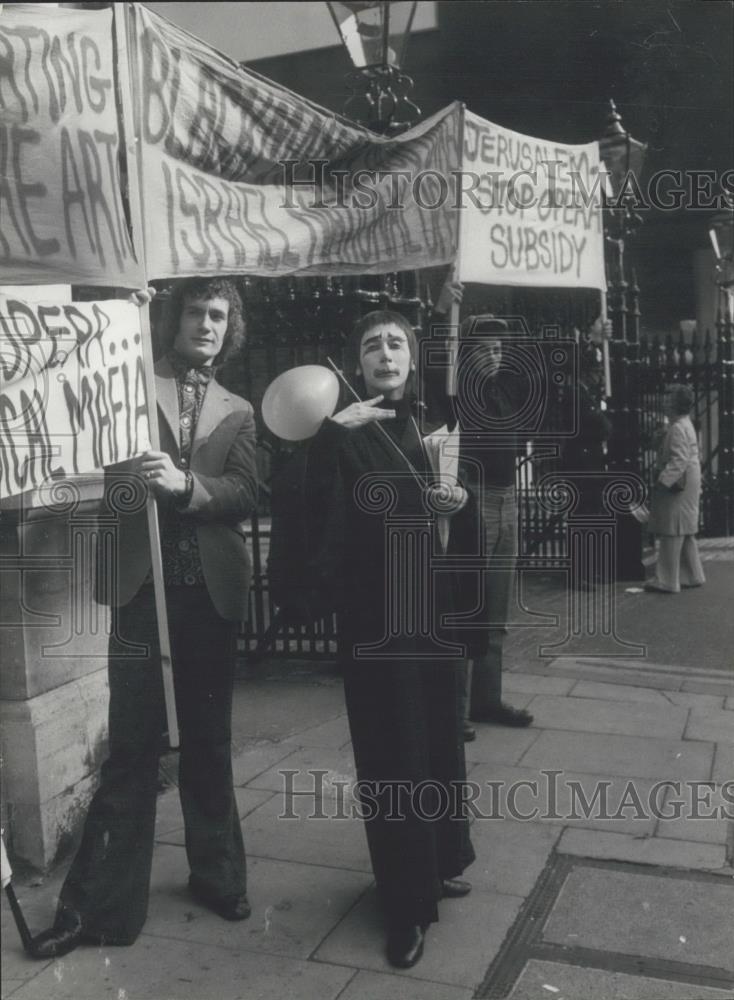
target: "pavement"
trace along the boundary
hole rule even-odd
[[[467,872],[474,889],[468,897],[441,902],[440,921],[429,928],[423,960],[405,973],[387,965],[362,822],[350,814],[350,785],[355,779],[340,678],[331,662],[271,660],[242,670],[235,691],[233,751],[235,782],[248,856],[252,916],[244,923],[225,923],[188,895],[182,819],[175,786],[175,756],[166,757],[162,767],[170,782],[159,798],[149,918],[140,939],[129,948],[82,947],[60,960],[37,963],[25,958],[5,899],[2,908],[2,997],[17,1000],[240,1000],[463,1000],[506,997],[516,1000],[731,1000],[734,996],[734,635],[734,543],[711,539],[703,551],[708,581],[704,588],[675,595],[646,594],[635,584],[618,584],[613,593],[570,593],[552,573],[522,581],[525,626],[512,628],[507,641],[506,699],[533,712],[535,724],[525,731],[482,725],[467,751],[476,862]],[[51,919],[66,863],[44,877],[16,874],[14,887],[34,933]]]

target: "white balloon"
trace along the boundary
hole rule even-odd
[[[339,394],[339,380],[332,370],[320,365],[307,365],[293,368],[281,374],[268,386],[262,401],[262,413],[266,426],[277,436],[285,440],[296,441],[307,439],[316,433],[325,418],[332,415],[337,405]]]

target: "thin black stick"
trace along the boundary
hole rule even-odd
[[[21,940],[24,950],[29,953],[31,949],[32,936],[23,914],[11,883],[8,883],[5,887],[6,894]]]
[[[422,487],[425,486],[425,480],[403,452],[397,443],[385,429],[381,425],[378,419],[374,423],[377,429],[394,448],[405,462],[411,472]],[[327,356],[327,361],[341,382],[358,402],[363,402],[357,393],[331,358]]]

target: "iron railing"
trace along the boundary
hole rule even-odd
[[[721,311],[716,329],[686,341],[683,335],[651,338],[640,332],[639,290],[633,273],[629,282],[618,282],[610,291],[610,312],[613,322],[612,360],[614,392],[610,411],[613,427],[608,456],[610,468],[635,471],[651,488],[654,474],[653,430],[661,422],[665,384],[683,381],[692,387],[695,397],[694,421],[700,436],[703,478],[700,534],[725,535],[734,532],[734,463],[732,323]],[[426,334],[431,299],[422,276],[410,273],[361,278],[319,279],[243,279],[243,292],[247,302],[248,344],[245,362],[226,374],[226,383],[258,406],[266,387],[277,374],[297,364],[325,363],[328,356],[341,364],[346,338],[356,319],[371,308],[391,308],[404,313],[422,336]],[[336,633],[333,619],[301,628],[285,628],[280,624],[269,594],[267,568],[270,533],[269,481],[286,448],[260,424],[259,466],[263,488],[259,513],[252,521],[250,541],[254,567],[254,583],[250,599],[250,618],[241,635],[241,643],[251,657],[268,649],[270,655],[300,658],[334,656],[336,649]],[[486,288],[465,297],[463,314],[491,312],[498,316],[522,316],[533,336],[551,325],[566,333],[587,330],[598,313],[598,296],[593,292]],[[549,565],[566,557],[566,521],[537,502],[536,485],[541,475],[561,469],[561,457],[540,456],[532,453],[518,457],[517,474],[522,550]]]

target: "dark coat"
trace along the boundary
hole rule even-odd
[[[396,420],[380,424],[395,438],[418,472],[418,479],[375,424],[350,431],[328,420],[309,447],[310,550],[319,555],[314,564],[338,589],[339,650],[344,672],[345,693],[358,780],[380,784],[363,796],[366,812],[372,802],[375,815],[365,823],[378,891],[389,920],[425,924],[436,919],[441,879],[458,876],[474,858],[465,817],[458,820],[458,788],[466,776],[460,705],[463,677],[461,648],[440,621],[443,613],[452,611],[449,575],[431,573],[430,553],[439,551],[433,519],[425,511],[421,478],[430,476],[414,421],[403,411]],[[397,788],[400,781],[412,792],[421,782],[432,782],[418,812]],[[402,820],[385,820],[390,808],[390,791],[403,796]],[[425,814],[444,804],[440,821],[427,821]],[[412,539],[418,539],[416,563],[406,558]],[[393,529],[392,546],[388,547],[387,532]],[[403,611],[391,617],[390,606]]]

